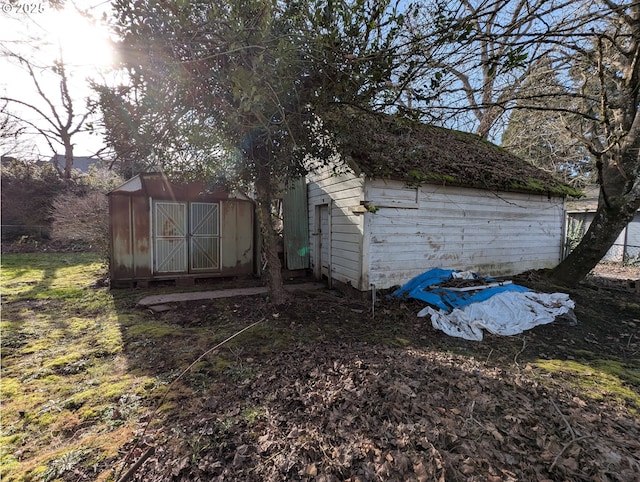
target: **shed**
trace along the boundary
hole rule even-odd
[[[110,276],[113,284],[129,285],[152,280],[192,280],[199,278],[245,275],[254,273],[254,202],[242,194],[232,194],[224,190],[206,191],[203,183],[178,184],[170,181],[164,173],[153,172],[137,175],[109,193]]]
[[[591,186],[585,190],[585,195],[582,199],[573,200],[567,203],[567,246],[567,255],[585,234],[594,218],[598,206],[599,186]],[[640,265],[640,210],[638,210],[633,218],[618,236],[614,243],[605,255],[602,261],[614,263],[622,263]]]
[[[310,243],[310,259],[315,276],[349,285],[360,291],[392,288],[434,267],[474,271],[487,275],[508,275],[532,269],[554,267],[561,259],[563,250],[566,196],[579,193],[509,152],[474,135],[436,127],[394,116],[352,114],[325,124],[349,154],[338,174],[335,165],[316,170],[307,177]]]

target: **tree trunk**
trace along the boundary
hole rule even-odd
[[[640,197],[633,202],[622,201],[618,203],[610,203],[609,208],[601,198],[597,211],[588,230],[576,248],[557,266],[551,271],[551,278],[565,286],[574,286],[586,277],[591,270],[600,262],[622,231],[634,217],[635,213],[640,206]]]
[[[287,302],[289,298],[288,294],[284,289],[282,275],[282,268],[277,249],[277,238],[272,217],[271,206],[272,199],[270,185],[268,179],[258,179],[255,184],[257,201],[257,212],[262,238],[262,247],[266,260],[266,270],[267,284],[271,298],[271,302],[275,305],[281,305]]]
[[[74,158],[73,153],[73,145],[71,142],[71,136],[62,136],[64,147],[65,152],[64,154],[65,158],[65,162],[63,175],[64,179],[71,179],[71,175],[72,171]]]

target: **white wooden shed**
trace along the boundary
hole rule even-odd
[[[340,129],[340,123],[331,125],[332,131],[348,133],[336,139],[350,155],[341,174],[336,174],[334,166],[314,171],[307,177],[310,239],[310,259],[315,276],[349,285],[360,291],[392,288],[433,267],[475,271],[485,275],[508,275],[528,270],[553,267],[561,260],[563,249],[566,196],[579,194],[544,172],[477,136],[387,116],[364,117],[360,115],[347,117],[348,128]]]

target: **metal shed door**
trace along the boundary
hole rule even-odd
[[[155,273],[182,273],[187,272],[187,242],[188,230],[187,203],[157,201],[154,203],[153,218],[154,250],[153,268]]]
[[[194,203],[155,201],[154,206],[153,228],[154,232],[154,273],[181,273],[219,271],[220,263],[219,205],[215,203]]]
[[[190,267],[191,271],[218,271],[220,268],[220,247],[219,224],[219,205],[211,203],[191,203],[190,208],[190,224],[191,228],[190,247]]]

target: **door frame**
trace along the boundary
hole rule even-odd
[[[221,234],[220,230],[221,222],[220,218],[221,214],[221,208],[220,203],[194,201],[188,203],[188,210],[189,214],[188,219],[188,268],[188,273],[217,272],[221,272]],[[214,268],[198,268],[194,267],[194,258],[197,241],[207,239],[207,238],[215,240],[215,245],[216,251],[214,260],[218,265]],[[194,225],[194,206],[198,205],[215,206],[216,225],[213,230],[215,232],[203,234],[195,232],[196,228],[201,228],[203,220],[199,220],[198,226]],[[211,212],[206,215],[210,216]]]
[[[181,274],[188,273],[189,258],[188,251],[189,237],[188,202],[183,202],[159,199],[151,199],[151,220],[150,224],[151,234],[151,266],[153,275],[162,275]],[[182,207],[183,222],[178,228],[183,232],[179,235],[159,235],[158,207],[163,204]],[[158,242],[163,239],[172,239],[179,243],[182,247],[183,255],[181,256],[183,259],[179,261],[181,269],[177,269],[159,270],[159,265],[161,261],[164,266],[165,260],[158,260],[159,253]],[[180,247],[172,249],[172,253]],[[177,225],[174,218],[172,221]]]
[[[314,259],[314,278],[322,280],[323,274],[327,279],[329,289],[332,285],[331,266],[332,253],[331,251],[332,239],[332,218],[331,214],[332,208],[332,201],[328,203],[318,204],[314,205],[314,238],[315,242]],[[323,269],[323,258],[322,254],[323,242],[323,237],[325,238],[327,246],[326,273]],[[327,209],[327,226],[326,233],[322,229],[322,210]]]

